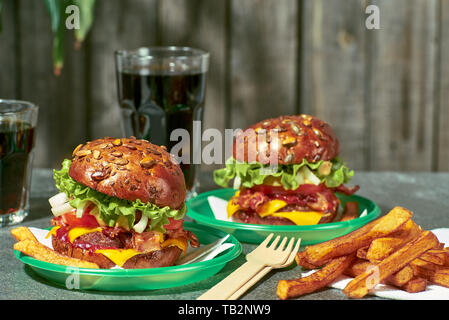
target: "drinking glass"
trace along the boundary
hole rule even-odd
[[[116,69],[118,96],[122,118],[123,130],[125,135],[148,140],[154,144],[166,146],[178,159],[185,178],[188,198],[196,194],[199,184],[198,173],[198,161],[194,161],[193,151],[201,142],[201,132],[197,132],[198,124],[202,122],[205,102],[206,79],[209,63],[209,53],[202,50],[188,47],[144,47],[133,50],[120,50],[115,52]],[[188,142],[181,138],[182,129],[188,134]]]
[[[5,226],[22,222],[24,218],[28,215],[29,207],[29,198],[35,136],[35,131],[38,113],[38,107],[29,102],[13,100],[0,100],[0,226]]]

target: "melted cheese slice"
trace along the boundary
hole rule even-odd
[[[261,217],[265,217],[273,214],[281,209],[287,205],[288,204],[284,201],[274,199],[276,200],[272,200],[263,204],[260,210],[258,210],[258,212]]]
[[[144,254],[144,252],[140,252],[134,249],[99,249],[94,252],[99,253],[105,256],[118,266],[121,267],[126,263],[126,261],[138,254]],[[164,241],[161,245],[162,249],[169,246],[176,246],[185,252],[187,249],[187,240],[183,239],[172,238]]]
[[[176,246],[182,250],[185,253],[187,249],[188,244],[186,239],[184,238],[172,238],[165,240],[161,245],[162,249],[163,248],[171,246]]]
[[[264,203],[258,213],[262,218],[269,216],[279,217],[288,219],[297,225],[314,225],[318,223],[323,215],[323,213],[314,211],[310,211],[305,212],[301,211],[283,212],[278,212],[288,204],[284,201],[275,199]],[[227,209],[228,217],[230,217],[236,212],[240,209],[240,206],[232,204],[232,199],[228,202]]]
[[[48,233],[45,238],[46,239],[50,237],[52,234],[52,236],[56,236],[56,231],[61,227],[59,226],[54,226]]]
[[[226,207],[227,211],[228,218],[229,218],[236,212],[241,208],[238,204],[234,204],[233,201],[234,198],[239,196],[240,192],[241,191],[237,191],[233,197],[228,201],[227,208]]]
[[[85,234],[86,234],[99,231],[100,232],[102,231],[101,227],[94,228],[76,227],[74,228],[72,228],[68,233],[69,241],[72,243],[77,238]]]
[[[113,262],[120,267],[124,265],[126,261],[134,256],[143,253],[133,249],[99,249],[94,252],[102,254],[108,258]]]
[[[294,211],[290,212],[276,212],[270,215],[276,217],[280,217],[288,219],[293,222],[297,225],[313,225],[318,224],[318,223],[323,215],[323,213],[319,212],[312,211],[308,212],[298,211]]]
[[[233,203],[231,198],[227,205],[226,211],[227,209],[227,215],[229,219],[234,213],[236,213],[239,209],[240,211],[240,206]]]

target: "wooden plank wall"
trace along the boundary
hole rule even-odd
[[[436,56],[438,45],[436,41],[439,20],[437,18],[437,1],[384,0],[377,1],[382,13],[382,23],[384,27],[378,32],[370,32],[370,40],[372,49],[369,53],[371,67],[369,89],[371,93],[368,103],[371,111],[370,146],[370,164],[374,169],[411,170],[423,170],[427,171],[432,169],[433,146],[432,142],[435,125],[433,116],[435,109],[435,93],[437,65]]]
[[[57,167],[79,142],[108,135],[121,136],[120,117],[117,100],[113,52],[117,49],[156,45],[183,45],[203,48],[211,53],[211,64],[208,76],[206,106],[203,128],[243,128],[259,120],[284,114],[310,113],[329,121],[336,131],[341,143],[341,154],[352,168],[362,170],[449,171],[449,90],[449,0],[154,0],[97,0],[93,29],[80,50],[74,50],[72,36],[66,38],[65,66],[59,78],[52,75],[50,20],[42,1],[3,0],[3,31],[0,35],[0,98],[13,98],[33,101],[40,106],[35,167]],[[380,30],[365,29],[365,7],[375,3],[380,9]]]
[[[301,92],[300,111],[306,113],[315,115],[329,122],[335,130],[341,143],[341,154],[350,165],[355,168],[368,168],[369,159],[368,132],[369,124],[365,101],[367,92],[365,86],[367,60],[366,51],[366,41],[367,33],[364,25],[363,4],[358,0],[341,1],[336,12],[336,6],[330,5],[328,1],[321,0],[317,1],[309,0],[304,1],[302,30],[306,30],[303,36],[301,67],[302,65],[300,92]]]
[[[437,87],[437,98],[436,103],[435,124],[438,128],[435,132],[435,137],[433,143],[436,147],[437,152],[434,157],[434,170],[449,171],[449,98],[449,63],[447,63],[449,55],[449,41],[443,40],[449,38],[449,1],[444,1],[438,6],[438,11],[440,14],[439,21],[440,19],[439,35],[438,39],[441,41],[438,54],[439,66],[437,73],[436,78],[439,83]]]

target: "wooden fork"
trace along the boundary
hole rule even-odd
[[[292,264],[299,249],[301,241],[300,237],[297,241],[295,246],[287,260],[282,264],[264,267],[262,270],[247,282],[240,288],[230,296],[227,300],[236,300],[249,289],[260,280],[273,269],[284,268]],[[295,239],[292,238],[291,241]]]
[[[257,274],[266,266],[274,266],[282,264],[289,258],[293,245],[293,241],[290,241],[286,248],[287,237],[284,237],[280,245],[276,248],[281,236],[277,236],[270,246],[267,246],[273,236],[272,232],[258,247],[246,256],[247,262],[245,263],[220,282],[198,298],[198,300],[226,300],[236,291]]]

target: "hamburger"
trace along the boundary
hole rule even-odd
[[[145,140],[138,140],[133,137],[118,139],[106,137],[77,146],[73,152],[72,159],[64,159],[61,170],[54,170],[54,178],[60,193],[49,199],[53,216],[51,222],[53,226],[49,233],[54,250],[61,254],[95,263],[101,268],[111,268],[117,266],[127,269],[172,266],[189,245],[196,247],[200,246],[196,236],[183,228],[183,218],[186,212],[185,198],[186,191],[183,173],[177,163],[163,147],[155,145]]]
[[[214,171],[214,180],[219,186],[228,187],[230,181],[234,179],[234,188],[238,190],[228,203],[227,208],[228,214],[234,221],[253,224],[286,225],[308,225],[331,222],[335,220],[341,203],[335,194],[339,192],[350,195],[358,190],[359,186],[351,187],[346,186],[353,176],[354,172],[348,169],[339,155],[339,142],[333,130],[328,123],[309,115],[301,114],[264,120],[253,125],[235,137],[232,148],[232,156],[226,160],[226,167]]]

